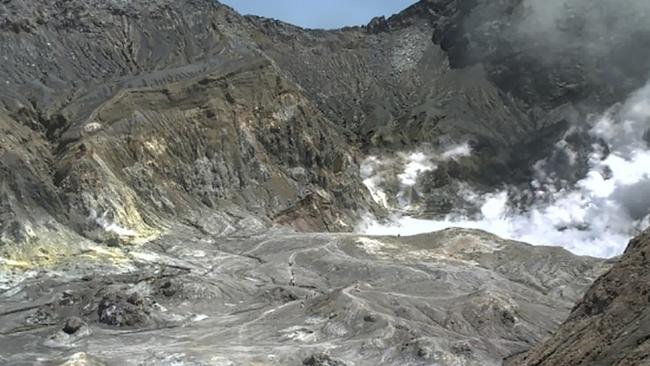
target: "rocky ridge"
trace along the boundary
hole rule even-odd
[[[606,273],[597,280],[573,309],[567,320],[550,339],[527,353],[514,358],[508,365],[591,365],[650,365],[650,353],[648,311],[650,301],[648,284],[650,273],[647,259],[650,248],[650,232],[647,231],[630,242],[626,251],[620,260]]]

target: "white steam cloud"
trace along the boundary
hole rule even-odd
[[[614,0],[524,0],[519,7],[520,12],[517,25],[517,31],[527,39],[534,39],[546,43],[549,48],[539,57],[552,57],[556,55],[553,51],[559,51],[565,48],[573,48],[577,47],[584,52],[585,57],[611,52],[613,46],[632,38],[636,34],[642,31],[650,30],[650,24],[646,21],[650,15],[650,3],[646,0],[627,0],[623,2]]]
[[[95,210],[91,210],[90,215],[90,220],[95,222],[98,225],[106,232],[113,233],[121,237],[132,237],[138,235],[135,231],[121,226],[114,221],[108,211],[105,211],[102,215],[98,215]]]
[[[519,193],[513,188],[480,196],[472,192],[459,192],[467,200],[474,200],[480,208],[480,214],[472,216],[453,214],[439,220],[423,220],[405,216],[395,217],[392,223],[385,225],[371,219],[361,225],[359,230],[370,235],[411,235],[455,227],[475,228],[485,230],[506,238],[522,241],[537,245],[560,245],[577,254],[601,257],[611,257],[622,253],[628,240],[650,224],[650,151],[648,144],[650,121],[650,83],[629,98],[624,104],[615,106],[606,114],[592,121],[589,133],[605,142],[608,149],[599,144],[594,144],[589,161],[589,173],[572,187],[559,188],[540,168],[531,185],[538,200],[523,211],[509,201]],[[409,154],[410,158],[401,176],[402,185],[413,183],[421,172],[434,169],[436,165],[426,165],[422,154]],[[387,195],[379,189],[378,167],[382,166],[381,161],[375,157],[371,159],[375,169],[366,171],[366,182],[375,182],[373,196],[382,197],[382,202],[388,202]],[[461,153],[453,156],[468,154],[469,150],[460,149]]]
[[[407,153],[398,153],[395,157],[381,159],[376,156],[368,156],[361,165],[361,175],[365,184],[375,201],[384,207],[399,210],[407,210],[414,209],[412,195],[419,176],[423,173],[438,169],[438,163],[465,157],[471,155],[471,148],[468,143],[449,146],[445,149],[437,150],[430,147],[425,147],[420,151],[414,151]],[[385,192],[383,187],[389,187],[390,192]],[[390,199],[391,195],[396,197],[396,202]],[[397,173],[393,170],[397,168],[401,169]]]

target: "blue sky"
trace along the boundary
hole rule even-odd
[[[218,0],[232,7],[242,14],[253,14],[277,19],[303,27],[312,28],[339,28],[343,26],[362,25],[367,24],[373,17],[383,15],[388,16],[401,11],[418,0]]]

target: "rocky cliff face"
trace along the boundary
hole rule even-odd
[[[573,309],[568,319],[548,341],[529,352],[513,359],[509,365],[647,365],[650,361],[650,345],[649,341],[650,327],[648,317],[650,297],[648,297],[650,280],[650,269],[647,258],[650,254],[650,232],[646,232],[630,242],[624,255],[614,267],[597,280]]]
[[[354,148],[347,144],[339,128],[323,116],[298,85],[290,81],[276,65],[258,49],[243,19],[228,8],[205,1],[176,3],[51,2],[38,5],[14,1],[3,5],[2,43],[4,63],[0,77],[3,81],[3,193],[2,241],[14,251],[10,256],[30,255],[37,248],[52,250],[83,239],[106,240],[115,235],[131,241],[149,238],[180,222],[196,223],[208,212],[226,212],[238,209],[263,221],[287,219],[295,209],[303,213],[301,220],[287,222],[305,230],[341,230],[352,225],[360,213],[373,208],[360,181]]]
[[[124,2],[50,1],[36,5],[16,0],[3,3],[1,28],[3,65],[0,70],[3,138],[3,242],[19,244],[51,237],[52,244],[83,239],[102,240],[114,235],[145,239],[180,221],[195,222],[209,212],[227,212],[226,206],[240,209],[264,222],[276,221],[307,230],[347,230],[366,212],[380,213],[357,174],[364,152],[390,153],[426,146],[436,148],[468,143],[473,155],[444,163],[426,178],[415,194],[422,212],[443,213],[459,203],[452,200],[459,181],[486,188],[506,183],[527,184],[533,163],[551,154],[557,140],[571,141],[584,164],[594,139],[587,136],[567,138],[581,119],[579,104],[589,99],[586,93],[568,91],[588,74],[580,90],[595,90],[596,101],[618,98],[635,86],[628,80],[644,72],[643,66],[626,67],[628,77],[615,82],[583,68],[575,69],[529,61],[536,46],[527,43],[520,29],[536,11],[525,2],[459,4],[454,1],[422,1],[390,19],[376,18],[369,26],[330,31],[305,30],[272,20],[241,16],[227,7],[209,1],[159,2]],[[578,179],[584,168],[562,168],[558,158],[554,167],[568,181]],[[604,57],[593,62],[611,62],[612,69],[625,66]],[[606,80],[610,88],[591,83]],[[577,47],[567,55],[582,55]],[[578,30],[563,29],[574,37]],[[383,187],[396,196],[395,188]],[[574,62],[568,56],[560,62]]]

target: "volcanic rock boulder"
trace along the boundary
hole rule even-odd
[[[302,364],[308,366],[347,366],[347,364],[339,360],[335,359],[328,355],[323,353],[319,353],[311,356],[303,360]]]
[[[84,324],[83,320],[77,317],[71,317],[67,319],[66,319],[62,330],[66,333],[69,334],[73,334],[75,333],[84,326]]]
[[[112,326],[141,326],[149,323],[149,310],[140,295],[134,293],[128,296],[118,292],[112,291],[103,295],[102,299],[98,305],[97,313],[100,323]]]

